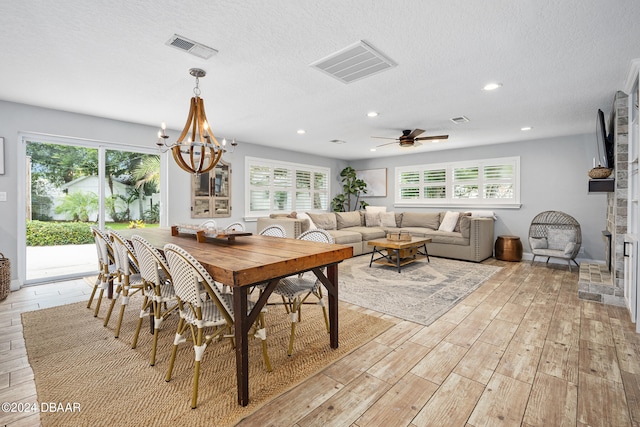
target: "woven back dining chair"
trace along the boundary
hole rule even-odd
[[[240,222],[235,222],[230,224],[224,229],[227,231],[239,231],[244,232],[245,230],[244,224],[243,224]]]
[[[285,238],[286,236],[286,232],[284,228],[280,225],[275,224],[266,227],[258,233],[260,234],[258,235],[277,237],[281,238]]]
[[[291,276],[281,279],[274,289],[273,294],[280,295],[284,305],[291,318],[291,330],[288,351],[288,355],[291,356],[293,352],[296,324],[301,321],[301,308],[303,304],[316,304],[322,307],[327,332],[329,332],[329,324],[327,311],[323,296],[322,285],[319,279],[310,271],[305,273]],[[297,239],[302,240],[323,243],[335,243],[332,237],[327,231],[320,229],[313,229],[302,233]],[[313,297],[315,302],[307,302],[309,297]]]
[[[118,284],[109,310],[109,314],[105,319],[104,327],[108,324],[110,315],[119,296],[121,305],[117,323],[114,335],[118,339],[125,310],[130,301],[130,297],[137,293],[142,293],[144,286],[137,259],[134,248],[127,239],[114,230],[110,230],[109,233],[114,251],[114,258],[116,267],[119,273]]]
[[[117,276],[118,272],[114,260],[113,250],[111,240],[105,232],[92,225],[91,229],[96,247],[98,259],[98,275],[94,284],[87,306],[89,309],[99,289],[96,305],[94,312],[94,317],[98,316],[103,296],[105,291]]]
[[[154,335],[150,362],[151,366],[155,365],[158,335],[164,320],[174,311],[178,308],[177,301],[170,274],[168,265],[164,256],[144,238],[138,235],[133,235],[132,240],[145,289],[144,298],[133,341],[132,348],[136,348],[143,319],[146,315],[146,311],[151,308],[153,315]]]
[[[220,292],[213,279],[200,263],[186,251],[178,246],[171,244],[166,244],[164,250],[172,276],[180,313],[180,318],[175,337],[172,352],[165,380],[170,382],[179,344],[183,343],[190,339],[194,349],[194,371],[191,406],[196,409],[197,403],[200,366],[205,348],[214,340],[225,338],[233,339],[234,316],[233,309],[233,295]],[[262,340],[263,357],[268,371],[272,370],[267,351],[265,322],[263,310],[249,333]],[[248,311],[250,312],[255,304],[248,301]],[[207,293],[210,298],[202,298],[203,290]],[[188,328],[190,333],[185,334]],[[205,328],[207,333],[205,337]]]

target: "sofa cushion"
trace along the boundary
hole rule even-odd
[[[431,238],[433,243],[446,244],[466,246],[470,245],[469,244],[469,238],[464,238],[461,233],[429,230],[425,230],[424,237]]]
[[[368,240],[384,238],[386,237],[386,231],[379,227],[352,227],[341,231],[345,231],[356,232],[361,234],[363,242]]]
[[[358,233],[359,232],[349,231],[344,229],[342,230],[329,230],[329,234],[333,237],[334,243],[339,244],[348,244],[357,243],[362,241],[362,234]]]
[[[380,227],[381,223],[380,222],[380,212],[365,212],[365,226],[368,227]]]
[[[360,213],[356,211],[351,212],[337,212],[335,213],[337,224],[337,228],[338,230],[349,227],[355,227],[361,225],[361,220]]]
[[[311,220],[315,225],[318,228],[326,230],[337,230],[337,222],[335,213],[320,213],[322,214],[308,213],[307,211],[307,215],[311,218]]]
[[[386,212],[386,206],[373,206],[369,205],[365,207],[365,211],[368,213],[369,212]]]
[[[439,226],[439,221],[440,213],[425,213],[407,212],[403,212],[402,219],[401,227],[424,227],[429,228],[433,230],[437,230]]]
[[[395,227],[397,226],[396,219],[396,214],[393,212],[381,212],[380,214],[379,212],[380,220],[380,225],[383,227]]]
[[[547,248],[553,250],[560,250],[564,252],[566,247],[568,243],[576,243],[576,234],[575,230],[571,229],[563,229],[555,227],[549,227],[547,231],[547,240],[548,244]]]
[[[534,237],[530,237],[529,240],[529,244],[530,242],[531,249],[545,249],[548,247],[547,238],[545,237],[536,238]]]
[[[464,238],[470,238],[471,222],[471,216],[462,216],[460,220],[460,229],[459,231]],[[454,232],[456,231],[454,228]]]

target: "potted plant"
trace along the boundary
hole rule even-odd
[[[357,209],[362,209],[368,205],[368,203],[360,200],[360,196],[367,193],[367,185],[364,180],[357,178],[355,169],[349,166],[348,166],[340,172],[341,180],[343,184],[343,192],[335,196],[332,201],[331,204],[333,211],[338,212],[345,212]],[[352,204],[352,199],[355,198],[353,205]]]

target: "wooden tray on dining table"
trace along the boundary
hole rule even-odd
[[[251,236],[253,233],[233,230],[223,230],[219,232],[213,232],[204,230],[188,229],[182,228],[179,226],[175,225],[171,227],[171,233],[174,237],[182,233],[183,234],[194,235],[198,243],[203,243],[208,241],[208,239],[214,239],[225,240],[231,243],[235,241],[236,237],[247,236]]]

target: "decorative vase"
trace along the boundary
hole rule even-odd
[[[603,167],[602,166],[598,166],[591,169],[588,173],[589,177],[593,179],[603,179],[607,178],[611,175],[612,171],[612,169]]]

